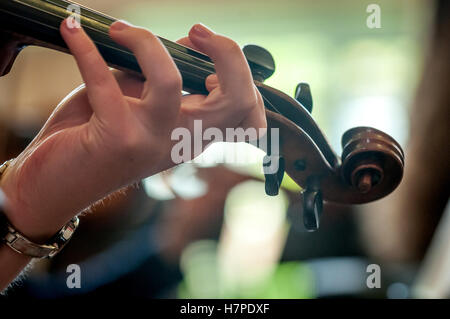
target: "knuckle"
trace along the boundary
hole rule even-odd
[[[91,81],[92,85],[93,85],[99,88],[104,88],[108,86],[109,82],[109,77],[105,74],[97,74]]]
[[[145,41],[152,42],[157,41],[157,39],[155,35],[150,31],[144,28],[137,28],[136,32],[137,32],[138,37],[141,41]]]
[[[133,51],[137,51],[142,50],[145,46],[149,45],[147,44],[153,45],[154,42],[158,41],[156,37],[153,33],[146,29],[142,28],[134,28],[130,34],[129,38],[126,40],[128,43],[129,48]]]
[[[224,37],[222,37],[224,46],[224,51],[225,51],[229,54],[236,55],[234,54],[239,54],[241,53],[241,49],[239,45],[234,41],[228,38]]]
[[[138,134],[136,134],[136,130],[134,129],[128,129],[127,132],[120,137],[117,144],[119,148],[120,152],[123,156],[133,156],[137,151],[141,149],[141,146],[142,142]]]
[[[180,72],[178,70],[174,70],[174,71],[161,78],[157,81],[156,85],[159,90],[170,91],[181,91],[182,87],[182,80]]]
[[[81,57],[88,63],[91,64],[96,63],[99,54],[95,47],[91,46],[87,46],[87,47],[81,49],[80,52]]]
[[[257,103],[258,107],[262,108],[263,110],[264,108],[264,101],[261,94],[257,88],[255,86],[255,90],[257,98]]]
[[[245,110],[249,110],[254,108],[259,105],[260,101],[259,103],[258,95],[254,90],[253,93],[249,94],[248,93],[244,99],[243,97],[241,104],[243,109]]]

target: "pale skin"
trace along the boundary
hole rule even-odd
[[[121,22],[112,25],[110,35],[114,41],[130,49],[137,57],[145,78],[145,82],[126,74],[111,72],[91,41],[82,28],[70,28],[74,23],[65,21],[61,26],[61,33],[76,60],[85,85],[76,90],[60,103],[35,139],[10,166],[1,181],[1,186],[8,200],[5,213],[11,224],[24,235],[37,242],[44,243],[74,216],[111,193],[174,165],[170,158],[172,130],[178,127],[192,128],[194,119],[202,119],[204,128],[215,127],[220,129],[242,127],[266,128],[266,121],[262,98],[253,83],[249,67],[239,46],[229,38],[216,34],[202,25],[195,25],[190,31],[188,36],[178,41],[206,54],[214,61],[217,73],[207,78],[206,83],[209,96],[197,95],[181,96],[182,81],[180,74],[173,61],[161,43],[150,31]],[[17,253],[5,245],[0,245],[0,292],[22,271],[31,259]]]

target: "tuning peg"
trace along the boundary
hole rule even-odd
[[[273,58],[270,52],[263,48],[259,46],[255,45],[246,45],[243,49],[244,54],[246,57],[251,70],[253,76],[256,81],[263,82],[271,76],[275,71],[275,63]]]
[[[315,231],[319,228],[320,224],[320,219],[322,212],[323,202],[320,190],[311,190],[307,188],[302,192],[303,198],[303,220],[306,230],[311,232]]]
[[[263,166],[265,178],[265,188],[266,194],[270,196],[274,196],[278,195],[284,175],[285,169],[285,162],[284,158],[280,156],[266,155],[264,159]]]
[[[313,108],[313,102],[309,84],[305,83],[299,83],[296,88],[295,93],[295,99],[300,103],[311,113]]]

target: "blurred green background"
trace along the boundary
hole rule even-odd
[[[206,1],[202,0],[180,1],[160,1],[132,2],[121,10],[121,17],[135,24],[148,27],[156,34],[172,40],[185,36],[192,25],[201,22],[218,32],[230,37],[242,45],[257,44],[269,50],[275,58],[277,71],[266,83],[292,95],[297,82],[307,82],[311,86],[314,103],[313,115],[339,153],[340,147],[340,137],[345,130],[356,125],[370,125],[389,132],[403,144],[407,137],[407,111],[421,71],[421,64],[427,44],[428,27],[433,9],[428,1],[327,1],[323,0],[315,1],[283,0],[277,1]],[[370,3],[377,3],[381,9],[381,29],[369,29],[365,21],[370,14],[365,11]]]

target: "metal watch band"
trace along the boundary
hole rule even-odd
[[[74,217],[71,221],[64,226],[52,239],[50,244],[37,244],[31,241],[17,231],[10,225],[8,225],[8,232],[3,239],[6,244],[15,251],[17,252],[33,258],[49,258],[53,257],[63,249],[72,236],[79,224],[79,220],[78,217]]]
[[[8,167],[9,165],[14,159],[10,159],[12,160],[9,160],[5,162],[1,165],[0,166],[0,179],[1,177]]]

